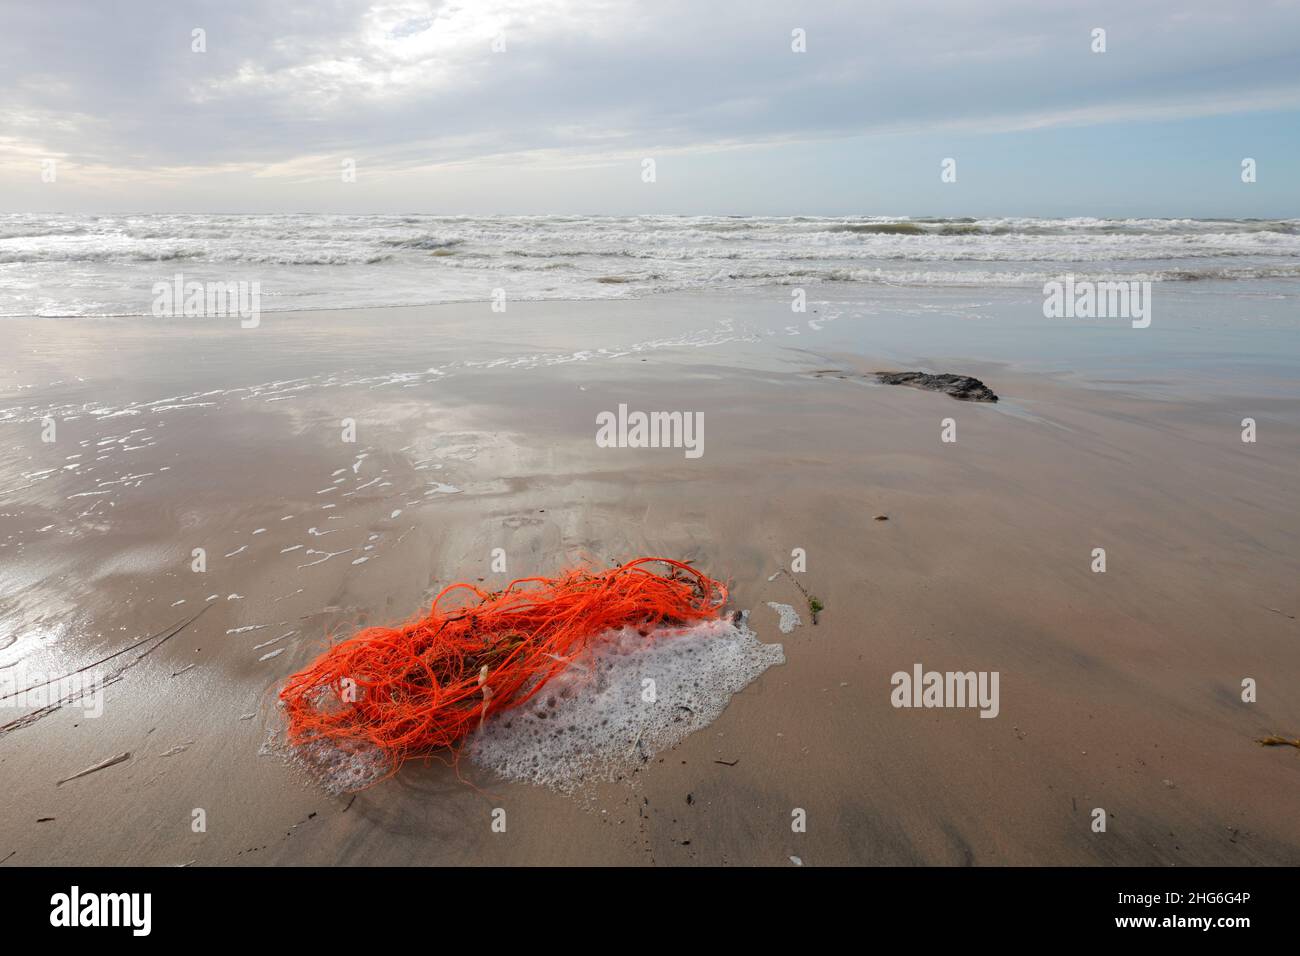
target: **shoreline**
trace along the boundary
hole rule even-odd
[[[827,296],[830,301],[902,291],[918,297],[980,294],[1013,298],[1028,296],[1039,303],[1043,283],[1037,280],[994,284],[945,282],[891,282],[885,279],[831,280],[810,276],[806,282],[785,278],[721,288],[693,287],[634,289],[619,295],[510,295],[511,306],[612,304],[661,299],[727,297],[733,296],[778,299],[796,289]],[[1167,287],[1171,295],[1257,295],[1262,286],[1273,299],[1300,295],[1300,276],[1266,277],[1201,277],[1181,279],[1166,278],[1147,281],[1148,286]],[[440,298],[426,301],[318,306],[259,307],[259,314],[282,317],[342,312],[357,313],[484,306],[492,303],[491,291],[466,298]],[[143,319],[158,322],[217,322],[237,320],[237,315],[211,317],[155,316],[148,310],[105,313],[0,313],[0,321],[78,321]],[[1103,263],[1061,263],[1070,267],[1043,272],[1048,280],[1094,275],[1125,281],[1144,279],[1145,273],[1093,271],[1087,267]],[[1288,317],[1277,327],[1294,329],[1294,321],[1284,309],[1277,313]],[[602,277],[590,280],[604,286],[625,284]]]

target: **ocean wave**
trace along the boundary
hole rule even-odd
[[[457,238],[446,238],[434,236],[420,236],[411,238],[388,238],[380,240],[383,245],[401,248],[427,250],[434,250],[449,249],[464,244],[464,240]]]
[[[1164,282],[1290,280],[1300,277],[1300,219],[1149,219],[857,216],[849,217],[587,216],[237,215],[64,216],[0,214],[0,314],[142,314],[152,283],[180,272],[202,280],[256,279],[276,309],[310,308],[327,299],[350,305],[391,305],[483,300],[505,287],[513,299],[626,297],[670,291],[820,282],[907,285],[1006,286],[1039,284],[1066,271]]]
[[[892,223],[867,223],[863,224],[851,223],[835,225],[828,228],[830,232],[845,232],[857,234],[906,235],[926,235],[926,229],[922,224],[913,222],[894,222]]]
[[[282,266],[340,265],[375,264],[393,257],[390,253],[367,250],[331,252],[263,249],[239,249],[215,250],[208,248],[163,248],[147,250],[120,250],[103,248],[22,250],[0,248],[0,264],[76,263],[80,262],[132,264],[191,260],[212,263],[245,263]]]

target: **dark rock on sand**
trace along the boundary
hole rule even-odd
[[[875,373],[882,384],[903,385],[943,392],[958,400],[978,402],[998,402],[998,396],[981,381],[973,377],[951,374],[934,374],[919,372],[884,371]]]

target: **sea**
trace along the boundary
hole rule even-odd
[[[1034,288],[1069,273],[1077,279],[1125,279],[1177,284],[1250,282],[1249,288],[1290,296],[1300,289],[1300,219],[1170,219],[637,216],[237,215],[162,214],[129,216],[0,214],[0,316],[149,316],[158,282],[258,282],[263,312],[436,304],[449,302],[620,299],[691,290],[714,291],[835,283],[858,287]]]

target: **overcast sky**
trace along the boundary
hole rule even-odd
[[[777,3],[764,0],[466,0],[462,2],[327,0],[124,2],[0,2],[0,211],[304,211],[478,213],[609,213],[1300,216],[1300,3],[1154,0],[1073,4],[1044,0]],[[1241,160],[1257,160],[1258,182],[1241,183]],[[955,158],[957,182],[940,182],[940,163]],[[1093,53],[1093,28],[1106,29],[1106,53]],[[806,53],[791,50],[795,29],[806,31]],[[645,158],[655,159],[656,182],[641,179]],[[355,161],[356,182],[343,182],[342,163]],[[193,52],[195,29],[203,29],[206,52]],[[48,160],[55,160],[55,182],[41,181]]]

